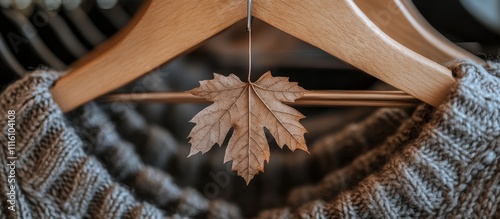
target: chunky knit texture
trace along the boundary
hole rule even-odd
[[[330,172],[319,183],[295,189],[289,196],[289,207],[261,212],[258,218],[500,218],[500,78],[499,65],[491,62],[486,68],[470,63],[456,63],[450,66],[458,82],[452,89],[449,99],[437,109],[424,105],[417,108],[410,119],[403,122],[397,132],[378,144],[372,144],[372,149],[361,153],[345,165],[333,165]],[[345,133],[339,133],[330,144],[333,148],[338,143],[342,149],[343,142],[354,141]],[[382,117],[404,113],[400,110],[382,110],[367,120],[378,120]],[[379,137],[365,137],[361,139],[375,143]],[[366,134],[373,131],[365,130]],[[384,129],[384,125],[377,128]]]
[[[2,147],[0,147],[2,167],[1,181],[2,217],[17,218],[77,218],[85,216],[91,218],[110,218],[121,217],[140,218],[163,214],[151,205],[139,201],[126,189],[116,184],[102,166],[96,159],[85,154],[82,147],[82,143],[71,127],[68,127],[61,112],[50,96],[49,88],[58,77],[55,73],[39,72],[16,83],[3,92],[0,99],[0,115],[7,115],[8,110],[16,110],[16,150],[17,154],[16,167],[16,181],[14,185],[16,189],[17,199],[15,212],[7,209],[6,203],[8,167],[6,166],[8,153],[5,146],[7,142],[6,135],[2,134],[0,140]],[[2,133],[7,133],[7,119],[2,119],[0,123]]]
[[[209,201],[195,189],[189,188],[182,189],[174,182],[174,178],[162,170],[146,164],[145,162],[155,163],[159,166],[175,154],[175,142],[166,131],[159,127],[136,124],[127,126],[128,127],[145,128],[141,130],[137,129],[130,134],[132,140],[139,141],[134,144],[128,142],[120,137],[113,122],[109,118],[107,114],[94,103],[90,103],[70,113],[69,118],[74,125],[76,131],[83,141],[86,152],[97,157],[115,179],[133,189],[137,196],[167,211],[189,216],[202,216],[208,218],[239,218],[239,212],[237,207],[220,200]],[[130,115],[128,118],[141,119]],[[127,113],[135,113],[132,109]],[[128,106],[121,106],[125,110]]]
[[[381,109],[362,122],[349,125],[341,131],[323,138],[311,145],[311,157],[285,151],[272,152],[271,162],[249,187],[239,186],[240,179],[233,175],[217,197],[223,197],[230,202],[238,202],[256,215],[258,210],[279,206],[283,207],[260,212],[259,218],[398,218],[402,217],[453,218],[500,218],[500,190],[500,118],[500,64],[490,63],[484,67],[466,62],[457,62],[449,65],[458,81],[446,102],[437,109],[422,104],[416,110],[400,109]],[[223,150],[189,159],[184,158],[189,147],[177,143],[163,127],[149,124],[131,107],[123,104],[113,104],[103,107],[90,103],[64,116],[53,101],[48,89],[59,76],[49,71],[38,71],[12,85],[0,95],[0,117],[5,118],[8,110],[16,110],[16,180],[17,205],[15,213],[7,209],[8,176],[6,134],[0,135],[0,159],[2,170],[0,174],[0,218],[157,218],[190,216],[206,218],[237,218],[241,216],[235,206],[224,201],[206,198],[195,189],[178,186],[182,184],[194,185],[201,192],[206,184],[214,182],[208,172],[226,170],[221,163]],[[1,119],[0,124],[3,133],[7,132],[7,119]]]
[[[72,113],[71,120],[79,124],[72,127],[52,99],[49,91],[50,87],[58,77],[58,73],[47,71],[39,71],[31,74],[8,88],[0,97],[0,114],[7,116],[9,110],[16,110],[16,184],[8,184],[9,168],[8,164],[7,135],[1,134],[0,139],[1,145],[6,147],[0,147],[2,170],[0,175],[1,207],[0,218],[84,218],[163,218],[170,216],[177,218],[183,216],[195,216],[207,218],[240,218],[238,208],[219,200],[208,201],[194,189],[182,189],[174,184],[171,177],[157,169],[146,165],[142,162],[129,143],[121,139],[114,130],[114,126],[94,104],[89,104]],[[17,197],[14,211],[8,210],[6,205],[8,185],[15,185]],[[0,122],[2,133],[7,133],[8,126],[6,118]],[[121,185],[119,180],[134,190],[135,194]],[[149,201],[158,207],[142,201]]]

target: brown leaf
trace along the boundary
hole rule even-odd
[[[266,72],[257,82],[244,83],[236,76],[232,74],[227,77],[214,73],[214,80],[200,81],[200,86],[190,91],[193,95],[202,97],[215,102],[197,114],[190,122],[197,123],[189,135],[191,147],[188,157],[199,152],[205,153],[211,149],[214,144],[221,145],[231,127],[235,129],[226,148],[224,163],[233,160],[232,169],[237,171],[239,175],[243,177],[248,184],[255,175],[264,170],[264,161],[269,162],[270,153],[269,146],[264,131],[265,126],[274,137],[281,149],[286,144],[293,152],[296,148],[308,152],[303,134],[307,132],[299,122],[304,116],[296,110],[281,102],[293,102],[307,91],[293,82],[289,82],[287,77],[273,77],[270,72]]]

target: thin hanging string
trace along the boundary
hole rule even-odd
[[[251,31],[251,29],[248,29],[248,82],[250,82],[251,75],[252,61],[252,49],[251,51],[252,46]]]
[[[252,61],[252,44],[251,31],[252,13],[252,0],[248,0],[247,22],[248,40],[248,80],[249,84],[251,81],[251,77]]]
[[[304,106],[356,106],[401,107],[414,107],[420,104],[419,100],[411,96],[400,91],[311,91],[304,94],[302,98],[293,103],[287,103],[290,104]],[[165,93],[152,93],[130,94],[120,94],[108,95],[99,99],[99,101],[138,102],[143,103],[148,102],[179,103],[184,103],[188,102],[195,103],[205,103],[206,100],[185,92],[167,92]],[[248,8],[247,27],[249,44],[248,53],[248,83],[250,83],[251,74],[252,56],[251,46],[252,42],[251,35],[251,24],[252,20],[251,11],[252,0],[248,0]]]

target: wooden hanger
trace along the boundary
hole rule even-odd
[[[289,105],[304,106],[361,106],[394,107],[414,107],[422,103],[419,100],[401,91],[391,91],[365,90],[361,91],[345,90],[337,90],[333,91],[329,90],[322,90],[320,91],[308,92],[301,98],[292,103],[285,103]],[[187,92],[156,92],[154,93],[147,93],[147,96],[143,93],[131,93],[107,95],[97,100],[104,102],[128,102],[151,103],[210,103],[210,101],[204,99],[193,95]]]
[[[383,31],[392,38],[410,49],[438,63],[443,64],[456,59],[468,59],[481,64],[485,64],[485,61],[456,45],[442,35],[431,26],[420,13],[411,0],[355,0],[356,3],[363,12]]]
[[[191,0],[183,1],[151,0],[145,3],[130,25],[111,41],[77,64],[70,73],[57,82],[52,91],[54,99],[65,112],[128,83],[153,69],[185,52],[238,21],[246,17],[246,1],[222,0],[200,1]],[[253,15],[267,23],[331,54],[417,98],[434,106],[439,105],[445,98],[454,81],[448,69],[408,49],[387,36],[370,21],[352,0],[323,1],[319,0],[254,0]]]

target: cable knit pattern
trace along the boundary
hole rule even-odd
[[[301,188],[292,193],[290,198],[309,202],[298,208],[285,208],[265,211],[260,214],[258,218],[498,218],[500,214],[500,158],[500,93],[499,64],[490,62],[486,68],[467,62],[457,62],[449,65],[458,82],[453,88],[447,101],[436,109],[423,105],[417,109],[410,120],[403,123],[397,133],[367,153],[358,157],[350,164],[329,174],[317,185]],[[351,190],[346,186],[346,182],[354,186]],[[304,193],[315,195],[304,198]],[[379,165],[382,168],[372,168]],[[340,141],[347,140],[339,137]],[[494,72],[489,73],[486,69]]]

